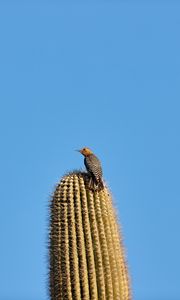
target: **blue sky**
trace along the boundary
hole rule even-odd
[[[0,94],[1,108],[0,112],[1,144],[1,198],[0,221],[1,238],[0,257],[0,300],[47,300],[47,249],[48,202],[55,185],[65,172],[78,168],[83,168],[83,158],[73,150],[83,146],[90,146],[102,160],[104,176],[112,191],[123,229],[124,239],[132,281],[134,300],[180,300],[180,286],[179,282],[180,264],[179,254],[180,250],[179,232],[180,224],[179,212],[180,208],[180,141],[179,137],[180,121],[179,115],[180,107],[180,28],[180,1],[35,1],[0,1]]]

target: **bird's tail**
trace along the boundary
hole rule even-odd
[[[103,190],[105,186],[102,178],[98,179],[100,180],[94,182],[94,190],[98,191]]]
[[[91,175],[88,180],[88,186],[90,190],[96,191],[100,191],[104,189],[105,185],[102,178],[99,178],[97,181],[97,179],[92,177]]]

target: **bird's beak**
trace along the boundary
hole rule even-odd
[[[81,150],[76,150],[78,149],[74,150],[81,153]]]

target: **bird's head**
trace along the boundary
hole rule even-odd
[[[85,147],[79,150],[76,150],[86,157],[87,156],[93,153],[89,148]]]

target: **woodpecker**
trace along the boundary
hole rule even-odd
[[[89,184],[91,188],[93,186],[93,188],[95,190],[101,190],[104,186],[102,176],[102,169],[100,160],[99,160],[89,148],[86,147],[79,150],[78,150],[84,157],[84,163],[88,173],[90,176],[90,180]],[[91,184],[93,183],[93,185]]]

